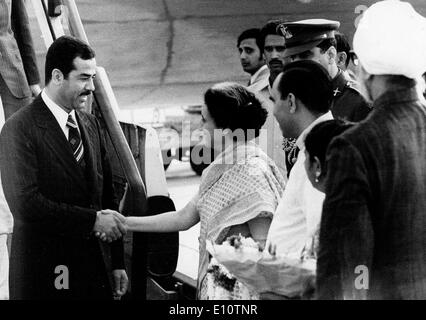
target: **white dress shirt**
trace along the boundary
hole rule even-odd
[[[251,85],[247,87],[253,92],[257,93],[259,98],[262,102],[263,106],[268,112],[267,118],[261,129],[257,142],[262,149],[276,164],[285,178],[287,177],[287,171],[285,163],[285,153],[283,149],[283,136],[280,127],[273,114],[274,105],[270,98],[271,94],[270,92],[269,77],[270,73],[268,67],[264,64],[251,78]]]
[[[268,68],[267,65],[264,65],[256,71],[256,73],[251,76],[250,80],[250,84],[248,87],[252,90],[256,92],[259,92],[268,87],[269,83],[269,77],[270,73]]]
[[[45,91],[44,89],[41,94],[41,97],[46,105],[52,113],[57,121],[67,140],[68,140],[69,132],[69,128],[66,124],[68,119],[69,114],[73,117],[73,119],[77,125],[77,128],[80,132],[77,120],[76,119],[75,110],[73,109],[70,113],[68,113],[57,104],[49,97]]]
[[[304,141],[306,136],[315,125],[324,121],[334,119],[330,111],[317,119],[307,127],[297,139],[296,144],[300,149],[297,160],[292,169],[282,198],[275,212],[269,231],[267,242],[276,245],[276,253],[282,255],[299,255],[302,251],[305,245],[314,234],[319,226],[324,198],[325,194],[319,191],[313,187],[309,180],[304,166],[305,158],[305,148]]]

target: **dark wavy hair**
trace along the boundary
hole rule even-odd
[[[332,81],[326,69],[316,62],[309,60],[302,60],[300,61],[292,62],[284,66],[283,72],[278,87],[282,99],[285,99],[289,93],[293,93],[313,114],[322,114],[328,112],[330,108],[333,95]]]
[[[328,147],[333,138],[334,138],[353,126],[353,123],[337,119],[333,119],[319,123],[308,133],[305,139],[305,147],[309,155],[310,162],[313,162],[316,156],[319,160],[322,168],[324,168],[326,153]]]
[[[217,127],[223,129],[229,129],[233,131],[239,129],[243,130],[247,139],[249,130],[254,130],[254,137],[258,137],[261,128],[265,122],[268,114],[267,110],[263,107],[261,102],[255,94],[240,84],[228,82],[224,82],[215,85],[206,91],[204,97],[205,103],[210,114]]]
[[[243,40],[250,39],[255,39],[256,41],[256,43],[260,51],[260,45],[261,41],[260,36],[261,38],[260,29],[256,28],[251,28],[253,29],[248,29],[242,32],[239,36],[237,40],[237,48],[238,48]]]
[[[344,34],[340,32],[336,32],[335,34],[336,44],[336,50],[338,53],[341,52],[345,52],[347,57],[345,62],[345,66],[347,67],[350,61],[352,55],[351,52],[351,48],[348,39],[345,34]]]
[[[278,19],[274,20],[270,20],[260,29],[259,46],[260,52],[263,53],[264,51],[265,40],[268,35],[276,35],[280,36],[284,38],[283,36],[278,29],[278,27],[285,21]]]
[[[52,75],[52,71],[55,69],[59,69],[63,74],[65,79],[67,79],[70,72],[75,69],[73,61],[77,56],[84,60],[88,60],[95,57],[95,52],[90,46],[76,38],[69,36],[62,36],[54,41],[47,51],[45,65],[45,82],[46,86],[50,82]]]

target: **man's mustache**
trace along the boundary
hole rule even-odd
[[[275,65],[280,64],[278,65],[283,66],[283,64],[281,60],[277,59],[272,59],[269,63],[270,65],[275,64]]]
[[[83,92],[78,96],[87,96],[93,93],[91,92],[93,91],[88,90]]]

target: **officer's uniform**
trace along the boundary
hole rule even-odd
[[[333,80],[333,99],[331,109],[332,113],[335,118],[343,119],[349,121],[358,122],[364,119],[369,113],[371,109],[370,105],[355,87],[355,83],[350,79],[346,77],[344,72],[339,69],[339,72]]]
[[[281,24],[279,29],[286,40],[285,44],[286,48],[284,54],[287,57],[299,54],[312,49],[319,45],[323,41],[327,39],[333,39],[335,32],[340,26],[340,22],[324,19],[311,19]],[[331,108],[334,117],[356,122],[365,118],[368,114],[370,110],[369,104],[357,89],[355,89],[353,81],[345,76],[346,75],[340,70],[333,80],[334,97]]]

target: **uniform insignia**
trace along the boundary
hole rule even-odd
[[[356,82],[353,80],[351,79],[347,81],[346,86],[352,88],[355,86],[356,86]]]

